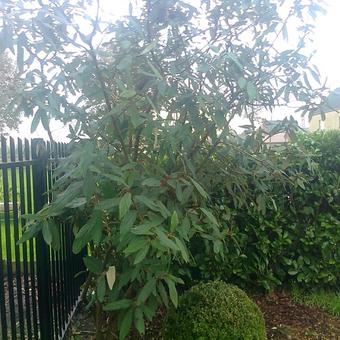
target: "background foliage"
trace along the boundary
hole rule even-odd
[[[9,104],[13,101],[15,101],[16,94],[22,85],[17,74],[16,75],[15,65],[13,61],[6,52],[2,51],[0,47],[0,131],[3,131],[4,127],[7,127],[11,129],[17,128],[20,121],[20,112],[11,110],[11,108],[9,108]]]
[[[197,240],[192,243],[191,249],[195,256],[197,265],[191,272],[194,278],[207,279],[221,278],[244,287],[251,288],[255,286],[267,289],[272,289],[278,286],[296,283],[306,288],[339,288],[340,253],[338,245],[340,241],[340,157],[338,151],[340,143],[340,131],[330,131],[311,134],[300,134],[296,142],[280,150],[262,150],[266,154],[275,157],[277,166],[284,170],[291,182],[280,182],[267,176],[268,195],[275,200],[275,206],[259,209],[253,204],[247,209],[239,209],[234,205],[231,197],[225,194],[216,195],[214,201],[217,210],[228,211],[230,218],[229,237],[225,244],[227,256],[217,260],[209,246],[204,246],[202,242]],[[255,185],[253,176],[248,165],[249,173],[247,183],[252,189],[248,194],[249,199],[260,201]]]

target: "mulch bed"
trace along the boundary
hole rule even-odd
[[[293,303],[289,296],[284,293],[277,293],[266,295],[253,297],[254,301],[258,304],[264,315],[267,331],[268,339],[283,340],[289,339],[294,340],[340,340],[340,317],[333,316],[318,308],[314,308]],[[80,311],[73,321],[70,327],[68,339],[79,340],[77,339],[88,340],[93,339],[94,324],[88,312]],[[164,310],[160,310],[152,323],[147,326],[146,335],[142,338],[134,333],[129,339],[157,340],[161,340],[160,332],[165,314]]]
[[[268,295],[255,297],[254,300],[259,306],[264,315],[267,331],[268,339],[272,339],[325,340],[340,340],[340,317],[333,316],[318,308],[294,304],[288,295],[284,293],[277,293]]]

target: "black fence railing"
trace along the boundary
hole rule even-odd
[[[16,244],[22,234],[22,229],[25,224],[25,215],[36,212],[51,199],[50,189],[52,188],[54,179],[54,170],[58,164],[58,160],[66,156],[66,145],[62,143],[46,143],[40,139],[33,139],[30,143],[26,138],[23,142],[19,137],[16,144],[13,138],[6,139],[2,135],[0,145],[1,152],[0,173],[0,339],[39,339],[43,340],[62,339],[79,300],[81,286],[85,277],[77,274],[84,270],[82,259],[83,254],[77,255],[72,254],[72,228],[65,223],[61,224],[59,229],[60,233],[61,246],[59,251],[52,250],[44,241],[42,234],[22,244]]]

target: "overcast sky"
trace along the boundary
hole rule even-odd
[[[340,44],[339,40],[340,28],[340,0],[328,0],[328,10],[326,15],[320,15],[317,19],[316,24],[314,44],[312,47],[317,51],[315,57],[314,62],[318,67],[323,77],[327,77],[328,81],[328,86],[332,89],[340,87]],[[101,0],[101,6],[106,17],[114,20],[128,13],[129,0]],[[54,138],[60,141],[64,141],[68,132],[68,128],[63,128],[62,124],[54,121],[51,125]],[[30,119],[25,119],[19,130],[19,134],[11,133],[11,135],[18,135],[30,138]],[[290,115],[293,111],[286,109],[275,110],[273,115],[266,114],[266,118],[281,119],[285,116]],[[34,137],[38,137],[47,138],[47,135],[40,125],[34,135]],[[136,1],[132,0],[132,4]],[[300,123],[302,119],[298,119]]]

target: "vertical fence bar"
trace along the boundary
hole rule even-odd
[[[23,263],[24,285],[24,289],[25,307],[26,329],[26,336],[28,340],[32,340],[31,309],[30,296],[29,277],[28,262],[29,260],[34,261],[34,257],[30,253],[30,259],[28,256],[28,248],[27,250],[28,243],[24,242],[22,246],[23,252]],[[21,165],[18,170],[19,172],[19,179],[20,201],[20,206],[21,222],[22,228],[25,224],[25,220],[22,216],[26,213],[27,209],[25,195],[25,190],[24,169]],[[18,158],[19,162],[23,162],[23,145],[22,140],[18,137]]]
[[[12,242],[10,214],[10,210],[9,203],[10,202],[9,189],[8,168],[2,168],[3,182],[4,209],[5,217],[5,223],[6,245],[7,269],[8,298],[10,314],[11,336],[13,340],[17,339],[16,330],[16,317],[15,308],[14,291],[13,282],[12,259]],[[7,155],[7,143],[5,137],[1,135],[1,150],[2,162],[6,163],[8,162]]]
[[[12,195],[12,204],[13,222],[14,244],[15,263],[16,289],[16,300],[18,312],[19,330],[21,340],[24,339],[25,333],[24,319],[23,304],[22,287],[21,272],[21,264],[20,249],[17,243],[19,239],[19,225],[18,210],[17,193],[18,195],[17,186],[17,168],[15,165],[16,157],[16,153],[14,139],[10,136],[10,157],[11,165],[10,169],[11,173]]]
[[[53,331],[52,326],[53,322],[52,313],[51,299],[50,278],[49,247],[44,241],[42,233],[39,233],[36,238],[37,277],[38,291],[39,320],[40,336],[40,340],[48,340],[53,339]],[[33,164],[34,203],[34,209],[36,213],[41,209],[47,201],[46,187],[47,183],[46,178],[46,164],[47,158],[45,142],[41,139],[33,139],[31,147],[32,149],[32,159],[36,160]]]
[[[5,226],[3,226],[0,218],[0,304],[1,326],[1,330],[0,334],[2,339],[7,339],[8,335],[8,329],[6,311],[6,299],[4,285],[5,280],[3,251],[6,249],[3,249],[3,245],[5,245],[5,237],[2,235],[6,233],[4,232],[3,234],[3,229],[5,232]]]
[[[59,316],[58,289],[58,281],[56,267],[56,252],[51,248],[51,267],[52,293],[53,291],[52,298],[52,304],[54,315],[53,321],[54,327],[54,335],[57,340],[58,336]],[[51,169],[52,165],[50,162],[47,166],[47,180],[48,200],[49,204],[52,200],[52,192],[51,194],[52,186],[52,174],[53,176]],[[52,158],[51,157],[51,143],[47,141],[47,149],[48,159]]]
[[[30,260],[29,266],[30,274],[31,300],[31,307],[33,326],[33,330],[34,338],[38,340],[38,326],[37,303],[36,272],[36,268],[35,264],[36,260],[35,247],[35,240],[33,239],[28,240]],[[26,179],[26,189],[27,209],[27,213],[33,213],[32,182],[32,168],[30,164],[25,167]],[[24,145],[24,154],[26,162],[31,160],[31,150],[29,141],[25,138]]]
[[[61,237],[62,243],[62,258],[63,258],[62,262],[63,270],[64,290],[64,300],[65,320],[64,327],[66,324],[68,319],[69,307],[69,303],[68,280],[67,265],[66,244],[66,232],[65,223],[62,223],[61,228],[62,226],[62,239]]]

